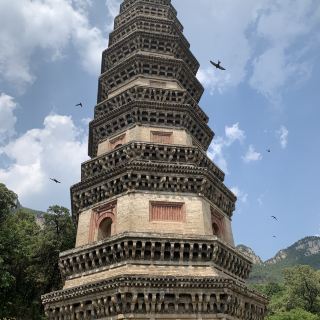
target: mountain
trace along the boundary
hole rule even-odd
[[[320,237],[313,236],[304,238],[298,241],[289,247],[280,251],[272,258],[264,262],[256,255],[252,249],[243,245],[238,246],[237,249],[241,252],[250,257],[254,264],[249,280],[251,283],[274,282],[282,281],[282,270],[285,268],[297,265],[309,265],[316,269],[320,269]]]
[[[34,216],[35,214],[36,219],[36,223],[41,227],[43,226],[44,222],[44,216],[45,212],[24,207],[19,208],[25,211],[33,214]]]
[[[251,259],[254,265],[262,265],[263,263],[262,259],[258,256],[255,253],[252,249],[244,245],[238,245],[237,248],[238,252],[239,251]]]

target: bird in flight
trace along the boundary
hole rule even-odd
[[[269,149],[265,150],[269,153],[271,153],[271,149]]]
[[[221,66],[221,62],[219,60],[218,63],[214,63],[213,61],[210,61],[211,64],[218,69],[223,70],[227,70]]]
[[[61,182],[54,178],[51,178],[49,179],[58,184],[61,184]]]
[[[274,234],[273,237],[273,238],[277,238]]]
[[[278,221],[277,217],[273,216],[270,217],[272,218],[277,221]]]
[[[80,106],[82,109],[83,106],[81,102],[77,104],[76,105],[76,106]]]

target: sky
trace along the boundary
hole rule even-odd
[[[304,236],[320,235],[320,204],[316,200],[320,198],[320,141],[320,104],[320,1],[314,0],[172,0],[192,49],[201,66],[197,76],[206,89],[199,106],[211,117],[209,124],[216,135],[207,153],[226,174],[225,184],[238,196],[237,208],[233,217],[233,230],[236,243],[248,245],[265,260]],[[113,19],[118,13],[121,0],[0,0],[0,181],[16,192],[23,206],[45,211],[52,203],[70,207],[70,186],[80,181],[80,164],[87,159],[88,124],[92,117],[96,100],[102,50],[108,46],[108,35],[113,27]],[[219,60],[227,70],[220,73],[210,65],[209,60]],[[61,185],[54,184],[49,177],[60,179]],[[81,101],[85,107],[74,107]],[[278,218],[278,222],[271,218],[272,214]]]

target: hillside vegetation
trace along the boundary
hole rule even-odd
[[[250,275],[249,283],[279,282],[283,280],[283,269],[299,265],[308,265],[315,269],[320,269],[320,237],[313,237],[307,237],[298,241],[286,249],[280,251],[271,259],[264,262],[256,255],[252,249],[243,245],[237,246],[238,250],[250,257],[254,263],[254,267]]]

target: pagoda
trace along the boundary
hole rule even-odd
[[[191,52],[176,11],[169,0],[123,0],[109,39],[109,46],[102,54],[102,67],[94,116],[89,128],[89,160],[81,165],[81,182],[71,187],[72,212],[77,228],[76,248],[60,254],[59,267],[65,282],[63,290],[46,294],[42,298],[47,318],[56,320],[77,319],[177,319],[263,320],[266,314],[266,298],[247,287],[245,283],[252,266],[251,260],[236,250],[231,229],[231,220],[237,198],[224,184],[224,174],[208,157],[206,153],[214,135],[208,124],[208,118],[198,104],[204,90],[196,77],[199,64]]]

